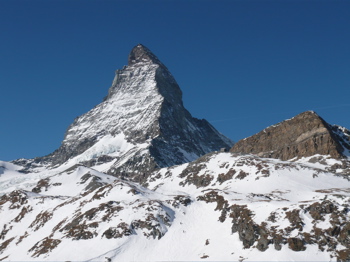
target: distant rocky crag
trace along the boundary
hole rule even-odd
[[[340,159],[344,158],[345,154],[350,148],[350,144],[349,140],[350,134],[349,130],[336,126],[330,125],[313,111],[306,111],[290,119],[269,127],[258,133],[252,136],[239,141],[232,147],[230,151],[235,153],[252,154],[267,158],[275,158],[283,160],[312,156],[317,154],[324,155],[328,155],[336,159]]]

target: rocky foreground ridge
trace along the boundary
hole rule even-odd
[[[128,66],[118,71],[105,100],[87,113],[77,118],[68,129],[60,148],[48,156],[28,160],[24,159],[8,162],[0,161],[0,261],[206,261],[350,261],[350,130],[329,124],[315,113],[309,111],[265,129],[257,134],[236,143],[229,152],[218,151],[223,147],[231,146],[232,142],[219,133],[206,121],[193,118],[182,104],[181,91],[170,73],[154,54],[140,44],[130,52]]]

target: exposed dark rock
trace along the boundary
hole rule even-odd
[[[46,211],[42,211],[36,216],[35,220],[31,223],[29,227],[32,228],[33,228],[34,231],[36,231],[40,228],[42,227],[52,218],[53,214],[52,212]]]
[[[32,190],[32,192],[37,193],[41,193],[43,189],[44,189],[46,192],[49,186],[49,183],[50,179],[48,178],[45,179],[40,179],[36,186],[36,188],[35,186]]]
[[[152,237],[154,239],[159,239],[164,235],[162,231],[158,220],[151,214],[149,214],[146,219],[145,221],[141,220],[136,220],[132,222],[131,227],[133,230],[142,229],[143,231],[144,236],[148,237]]]
[[[267,237],[269,236],[266,234],[262,234],[264,235],[260,235],[260,237],[257,242],[256,248],[261,251],[264,251],[268,249],[268,244],[269,246],[270,242]]]
[[[103,237],[104,235],[107,239],[116,238],[120,238],[124,236],[128,236],[132,234],[132,231],[127,223],[123,222],[117,225],[119,226],[116,227],[111,227],[104,232],[102,236]]]
[[[116,158],[107,155],[103,155],[101,156],[100,156],[96,158],[90,159],[92,160],[82,162],[81,164],[82,164],[87,167],[90,167],[98,165],[105,163],[110,162]]]
[[[198,195],[197,200],[202,201],[206,201],[204,202],[209,203],[216,202],[217,204],[215,210],[221,211],[221,214],[218,221],[223,222],[226,220],[227,213],[229,212],[228,201],[224,199],[224,197],[218,194],[218,192],[211,190],[213,191],[210,191],[201,196],[199,196]]]
[[[101,182],[101,178],[97,176],[93,175],[92,176],[89,172],[81,177],[81,182],[79,183],[83,184],[90,180],[90,182],[88,184],[85,188],[86,191],[93,191],[98,188],[102,187],[105,184]]]
[[[23,235],[19,237],[18,241],[16,242],[16,246],[17,245],[23,241],[23,239],[29,236],[28,232],[26,231]]]
[[[231,152],[250,154],[256,154],[261,157],[276,158],[283,160],[311,156],[316,154],[327,155],[337,159],[343,158],[343,152],[344,150],[338,136],[334,134],[331,126],[315,113],[311,111],[307,111],[298,115],[293,118],[269,127],[254,135],[245,139],[239,141],[231,148]]]
[[[15,239],[15,237],[11,237],[13,238],[10,238],[0,244],[0,254],[2,254],[10,243]]]
[[[46,254],[50,252],[55,248],[61,243],[61,240],[57,239],[52,239],[47,237],[36,243],[29,251],[29,252],[33,252],[32,257],[38,257],[41,255]]]
[[[333,212],[336,208],[334,204],[330,201],[326,200],[322,202],[321,203],[317,202],[314,203],[307,208],[305,209],[309,212],[313,219],[318,220],[323,220],[323,216],[326,214],[329,214]]]
[[[72,225],[68,231],[67,232],[65,236],[73,239],[74,240],[86,239],[90,239],[97,235],[98,234],[93,231],[92,233],[89,229],[88,225],[84,224],[86,223],[82,223],[80,224]]]
[[[304,245],[304,241],[298,238],[289,238],[288,241],[289,248],[293,250],[294,251],[302,251],[306,250],[306,247]]]
[[[74,216],[73,219],[60,229],[59,231],[65,233],[65,236],[74,240],[85,239],[89,239],[97,236],[97,232],[93,229],[99,226],[94,222],[90,222],[98,215],[100,215],[103,222],[110,221],[112,217],[116,215],[120,211],[124,208],[118,205],[118,202],[109,202],[105,203],[101,203],[98,207],[92,208],[83,213],[79,213]]]
[[[221,210],[226,207],[228,206],[228,204],[227,200],[225,200],[223,196],[219,195],[217,191],[212,190],[206,193],[202,196],[198,196],[197,199],[197,200],[204,201],[207,203],[217,202],[217,205],[215,209],[216,210]]]
[[[0,239],[3,240],[5,239],[6,235],[12,228],[12,226],[9,226],[5,224],[4,223],[2,231],[0,233]]]
[[[236,170],[235,169],[231,169],[226,173],[225,174],[223,173],[218,175],[217,181],[221,184],[226,181],[232,179],[236,172]]]
[[[199,175],[200,171],[204,169],[206,167],[207,161],[213,153],[210,153],[203,156],[192,162],[183,170],[179,176],[180,177],[186,179],[179,183],[182,186],[193,184],[194,185],[198,188],[201,187],[205,187],[209,185],[213,180],[213,176],[207,173],[201,174]]]
[[[53,237],[53,236],[57,230],[59,230],[67,220],[69,218],[64,218],[66,219],[61,220],[58,224],[54,226],[51,233],[49,237]]]
[[[273,222],[274,224],[277,220],[276,219],[276,212],[271,212],[268,218],[267,219],[267,220]]]
[[[27,194],[23,191],[19,190],[15,190],[10,193],[2,196],[1,195],[0,202],[0,206],[6,203],[7,202],[11,203],[9,207],[11,209],[18,209],[23,205],[27,203],[28,203],[28,198]]]
[[[108,184],[106,185],[105,185],[97,189],[95,193],[92,197],[92,199],[100,199],[104,197],[113,187],[112,185]]]
[[[274,245],[274,248],[278,251],[280,251],[282,249],[282,245],[285,244],[286,241],[282,234],[279,234],[275,232],[270,233],[272,234],[272,241]]]
[[[338,234],[338,239],[341,244],[346,247],[350,249],[350,222],[348,222],[341,226],[341,227]]]
[[[180,206],[180,204],[184,206],[187,206],[191,204],[192,202],[192,201],[188,196],[180,195],[179,195],[174,197],[174,201],[171,202],[173,203],[171,203],[173,207],[177,207],[176,208]]]
[[[235,176],[237,177],[234,178],[242,180],[243,179],[249,175],[249,173],[247,173],[242,170],[241,170],[239,174]]]
[[[24,216],[28,213],[32,211],[32,207],[28,206],[24,206],[19,214],[15,217],[14,222],[18,222],[17,223],[21,221]]]
[[[183,178],[191,174],[196,174],[200,172],[200,171],[206,167],[206,162],[209,158],[209,154],[204,156],[203,156],[196,160],[188,164],[188,166],[180,173],[179,177]]]
[[[290,221],[291,225],[291,228],[290,226],[289,231],[291,231],[295,229],[299,229],[297,230],[302,231],[303,229],[304,224],[302,220],[299,215],[300,210],[298,209],[294,209],[294,210],[286,212],[286,218]]]
[[[344,250],[337,251],[337,262],[349,262],[350,260],[350,249],[342,249]]]
[[[205,187],[209,185],[210,185],[211,181],[212,183],[213,178],[211,175],[207,174],[200,175],[196,174],[189,174],[184,182],[180,182],[180,185],[185,186],[186,184],[191,185],[189,184],[194,184],[197,188],[201,187]]]
[[[259,236],[258,231],[259,233],[259,225],[255,224],[252,218],[253,213],[248,209],[244,206],[236,205],[232,205],[230,208],[231,211],[230,216],[233,220],[232,221],[232,233],[234,233],[238,232],[239,236],[239,239],[242,241],[244,248],[248,248],[252,246]]]

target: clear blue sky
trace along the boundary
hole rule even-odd
[[[11,160],[24,157],[28,158],[45,155],[58,148],[68,126],[74,119],[102,101],[114,77],[114,71],[127,64],[127,57],[132,47],[140,42],[153,51],[175,76],[183,92],[184,104],[194,117],[207,119],[221,132],[235,141],[254,134],[264,128],[307,110],[314,110],[328,122],[350,128],[350,1],[317,1],[285,0],[281,1],[187,0],[114,1],[68,0],[0,0],[0,78],[1,96],[0,109],[1,129],[0,160]]]

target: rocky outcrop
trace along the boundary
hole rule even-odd
[[[343,154],[344,150],[343,145],[347,144],[345,141],[348,137],[337,135],[331,130],[341,130],[338,128],[332,127],[313,111],[308,111],[300,114],[291,119],[287,120],[275,125],[271,126],[252,136],[237,142],[230,150],[232,152],[248,154],[255,154],[261,157],[276,158],[283,160],[291,159],[296,157],[298,158],[311,156],[316,154],[327,155],[337,159],[343,158]],[[338,137],[342,137],[344,141],[342,144],[338,138]]]

